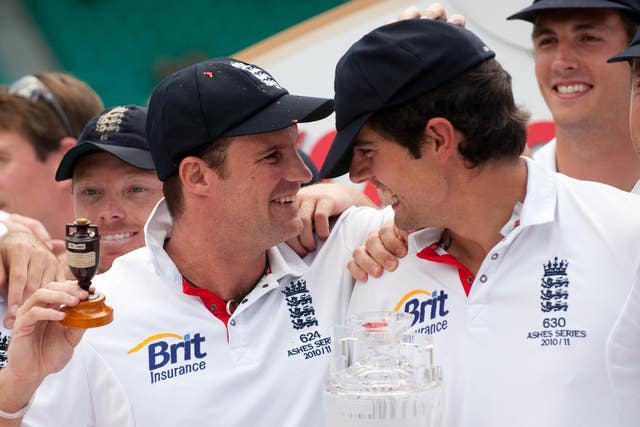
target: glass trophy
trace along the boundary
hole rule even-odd
[[[61,322],[64,326],[79,328],[89,328],[103,326],[113,321],[113,309],[105,304],[105,296],[98,292],[92,292],[90,288],[91,280],[95,275],[98,269],[100,252],[98,227],[85,218],[78,218],[72,223],[66,225],[66,250],[67,262],[72,273],[78,281],[78,285],[89,293],[89,298],[72,307],[63,307],[62,310],[67,314]]]
[[[442,381],[441,369],[433,364],[433,349],[431,335],[408,333],[412,317],[406,313],[390,312],[372,312],[355,316],[344,325],[336,326],[334,334],[334,354],[331,361],[329,377],[324,391],[325,403],[326,425],[333,427],[398,427],[403,426],[440,427],[442,415]]]

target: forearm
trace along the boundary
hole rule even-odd
[[[7,367],[0,370],[0,411],[9,414],[13,414],[19,412],[28,405],[38,386],[41,381],[33,379],[25,380],[21,380],[12,375],[10,368]],[[9,427],[20,426],[23,417],[12,419],[7,419],[0,414],[0,427]]]

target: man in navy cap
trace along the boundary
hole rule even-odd
[[[440,21],[408,20],[378,28],[355,43],[337,64],[335,85],[336,137],[321,171],[321,177],[335,177],[348,171],[353,182],[371,181],[390,200],[398,227],[421,230],[409,236],[409,255],[400,261],[398,271],[356,286],[350,308],[354,312],[369,310],[399,310],[413,315],[413,330],[433,335],[437,362],[443,366],[445,391],[445,426],[608,425],[617,413],[607,377],[604,354],[605,340],[632,285],[639,281],[640,255],[637,250],[640,227],[634,212],[640,207],[638,198],[614,188],[553,173],[532,160],[520,157],[525,141],[526,115],[514,105],[510,77],[494,58],[491,49],[469,31]]]
[[[109,269],[114,259],[121,255],[144,245],[144,225],[152,209],[162,196],[162,183],[157,179],[153,162],[145,134],[146,109],[133,105],[110,108],[97,115],[86,125],[75,146],[68,151],[62,159],[56,173],[56,180],[61,181],[72,179],[72,185],[75,217],[87,217],[100,228],[100,262],[98,272],[101,273]]]
[[[533,23],[532,41],[536,75],[540,90],[551,113],[556,127],[556,138],[534,153],[534,158],[552,169],[575,178],[601,182],[629,191],[640,192],[640,159],[634,150],[629,133],[628,111],[629,107],[629,68],[624,64],[606,65],[607,59],[627,46],[635,34],[640,18],[640,3],[636,0],[535,0],[531,5],[512,15],[507,19],[520,19]]]
[[[100,274],[109,269],[115,258],[144,245],[144,224],[153,207],[161,197],[162,185],[156,176],[155,169],[145,134],[146,109],[133,105],[109,108],[93,117],[84,127],[75,145],[62,158],[55,176],[58,182],[71,179],[75,216],[88,218],[98,225],[101,234],[99,269]],[[26,421],[30,425],[52,424],[73,426],[75,422],[83,422],[83,413],[75,413],[74,408],[80,399],[96,395],[95,388],[102,387],[100,391],[106,390],[109,382],[111,400],[91,400],[91,410],[101,425],[128,425],[131,421],[128,404],[120,387],[101,362],[94,366],[105,371],[99,375],[85,375],[84,365],[96,363],[96,358],[89,346],[82,346],[71,355],[82,334],[81,330],[66,330],[66,334],[55,335],[66,329],[56,323],[48,326],[49,334],[38,335],[34,341],[22,340],[23,329],[35,326],[34,319],[28,319],[26,326],[23,319],[16,326],[14,335],[18,336],[10,360],[19,362],[8,363],[0,383],[0,388],[11,388],[0,408],[0,418],[7,417],[5,409],[12,408],[15,400],[20,401],[23,395],[28,395],[50,374],[59,369],[63,370],[47,380],[39,390],[39,398]],[[34,369],[32,363],[38,361],[39,351],[42,346],[57,354],[55,363],[44,364],[44,369]],[[57,399],[59,383],[73,383],[81,386],[67,389],[69,393],[81,393],[74,399]],[[10,373],[29,372],[19,383],[3,382]],[[0,319],[8,310],[6,303],[0,302]],[[34,300],[30,298],[21,310],[31,307]],[[10,330],[4,336],[7,344],[11,336]],[[84,296],[81,290],[76,292],[75,297]],[[70,284],[59,284],[68,289]]]
[[[312,177],[296,151],[297,123],[322,119],[333,112],[332,100],[292,95],[262,68],[230,58],[218,58],[192,65],[162,80],[151,96],[147,118],[147,140],[165,196],[152,213],[145,229],[146,246],[119,258],[108,271],[92,281],[106,293],[116,313],[113,324],[86,332],[82,343],[99,354],[122,385],[132,404],[136,425],[168,426],[207,423],[217,419],[221,425],[290,426],[323,426],[322,388],[331,351],[331,327],[344,319],[353,282],[345,266],[354,247],[391,215],[389,211],[348,211],[338,219],[329,238],[316,253],[302,259],[282,242],[299,234],[302,227],[295,200],[300,186]],[[38,291],[16,321],[38,318],[41,305],[65,301],[71,291],[54,281],[52,292]],[[84,412],[91,403],[84,398],[75,404]],[[39,323],[36,331],[43,331],[51,317]],[[41,335],[32,332],[32,341]]]
[[[620,399],[622,425],[629,426],[636,425],[640,415],[640,287],[636,284],[632,290],[609,338],[606,351],[608,372],[614,389]],[[638,32],[629,47],[610,59],[610,63],[627,62],[631,69],[630,124],[631,135],[636,148],[640,147],[640,85],[640,32]]]

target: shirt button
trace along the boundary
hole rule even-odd
[[[266,288],[270,285],[267,283],[266,283],[262,285],[262,288]]]
[[[485,283],[487,280],[487,276],[483,274],[480,278],[480,282]]]
[[[246,299],[243,299],[241,303],[244,304],[248,302],[248,299],[244,298]]]
[[[216,310],[217,308],[216,304],[211,304],[209,307],[210,311],[212,311],[212,312]]]
[[[229,323],[231,326],[235,326],[236,324],[236,323],[235,319],[231,319]]]
[[[499,256],[498,253],[493,253],[495,254],[492,254],[491,258],[492,260],[496,260]]]

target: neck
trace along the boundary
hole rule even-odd
[[[615,127],[609,126],[605,128],[597,129],[593,127],[557,128],[556,163],[559,172],[577,179],[601,182],[618,188],[624,191],[630,191],[640,178],[640,159],[634,148],[629,131],[628,120]]]
[[[521,158],[516,162],[484,165],[480,171],[467,179],[465,183],[459,186],[461,193],[451,211],[456,212],[446,226],[451,238],[451,244],[448,251],[464,265],[475,275],[489,252],[503,237],[500,231],[512,216],[515,203],[524,201],[526,190],[527,171],[525,163]]]
[[[241,248],[234,244],[233,236],[225,236],[220,233],[200,230],[194,238],[193,230],[199,230],[181,219],[174,223],[171,239],[165,244],[165,249],[183,276],[197,286],[209,290],[227,301],[232,300],[240,301],[253,289],[264,273],[267,260],[266,248],[262,249],[252,248]],[[202,239],[203,235],[217,237],[209,239]]]

